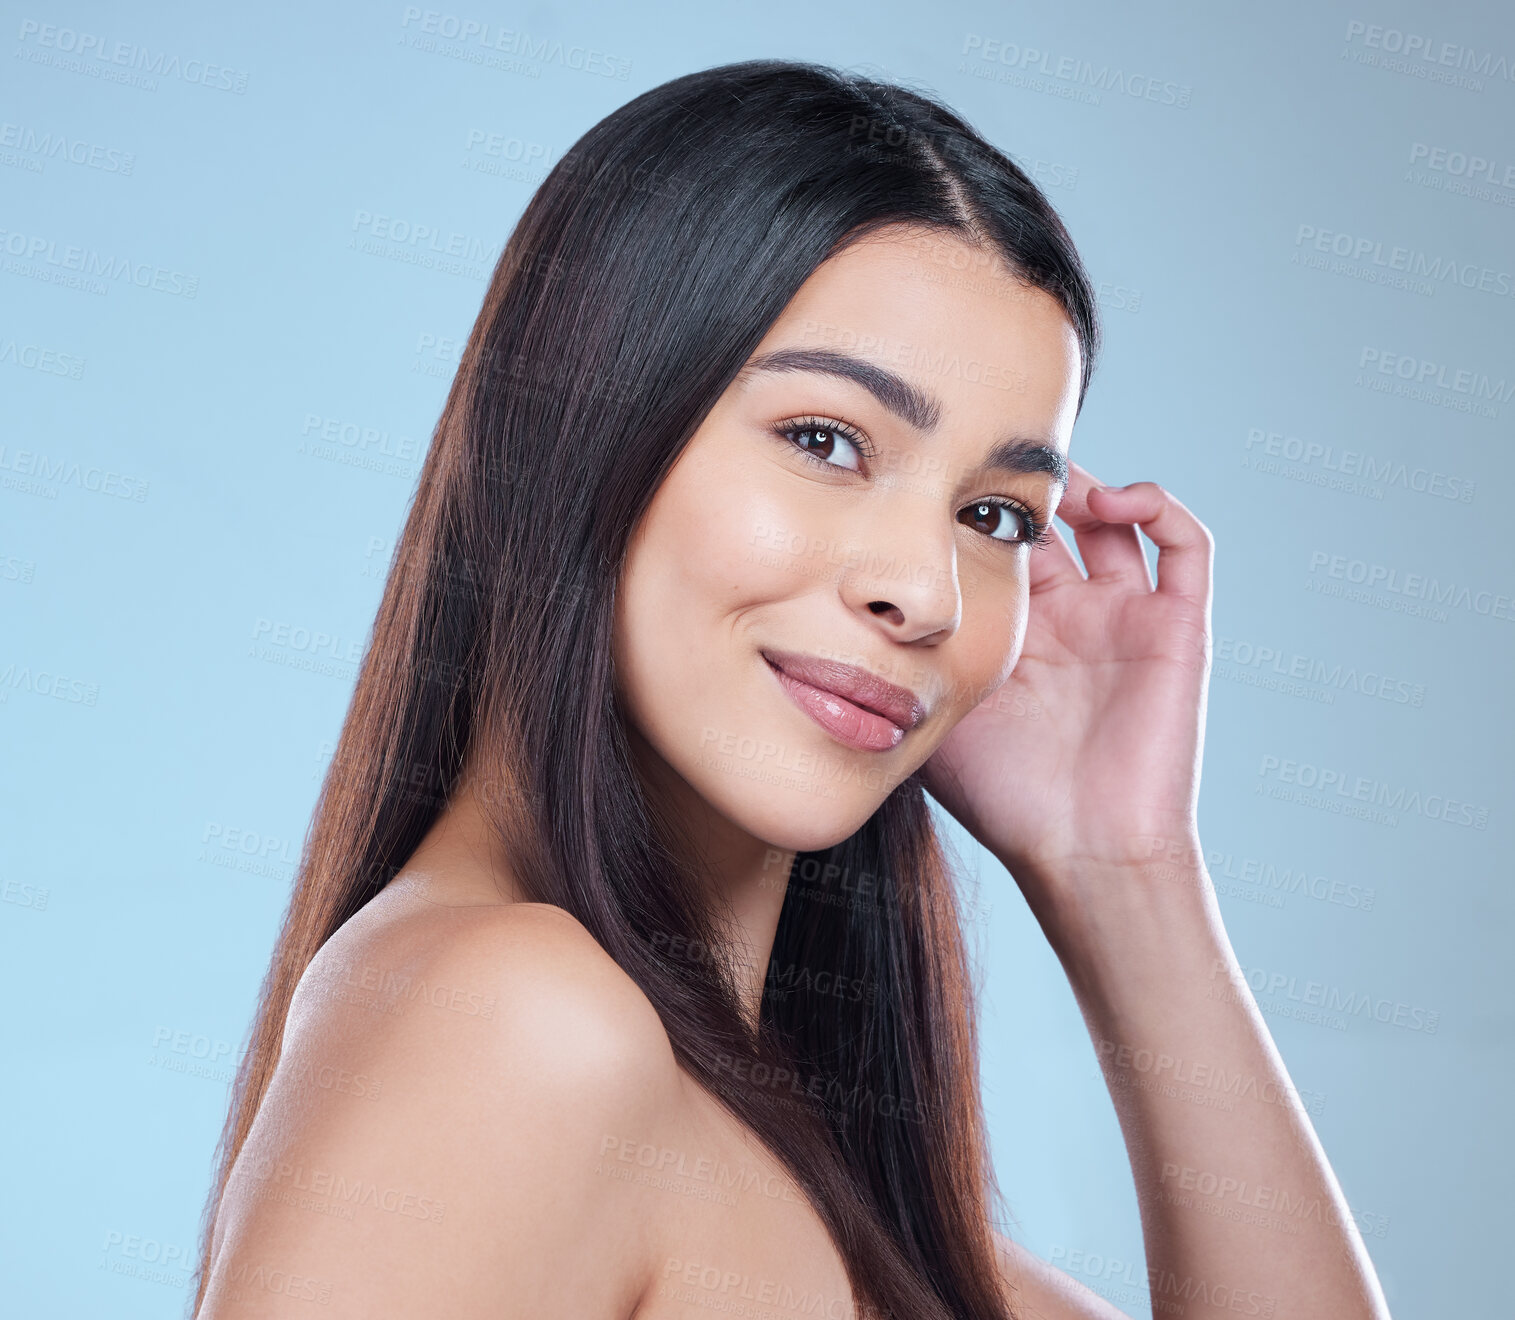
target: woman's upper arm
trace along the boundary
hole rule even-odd
[[[1016,1314],[1023,1320],[1130,1320],[1129,1316],[1080,1282],[997,1232],[994,1236],[1001,1278],[1010,1290],[1018,1308]]]
[[[678,1078],[666,1036],[649,1002],[567,914],[533,905],[480,911],[422,946],[377,940],[315,967],[302,983],[275,1076],[227,1186],[221,1209],[222,1238],[199,1316],[204,1320],[305,1313],[318,1300],[322,1317],[576,1317],[628,1314],[647,1283],[654,1254],[646,1189],[599,1173],[601,1150],[629,1124],[644,1130],[671,1106]]]

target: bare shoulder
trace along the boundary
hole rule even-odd
[[[468,907],[419,907],[360,929],[339,931],[306,970],[290,1012],[289,1031],[294,1034],[373,1034],[397,1045],[409,1035],[403,1023],[428,1022],[423,1038],[434,1036],[435,1016],[415,1017],[415,1010],[430,1009],[451,1015],[445,1022],[471,1019],[488,1026],[479,1045],[492,1051],[543,1050],[570,1075],[597,1070],[612,1073],[626,1087],[665,1081],[662,1064],[673,1064],[671,1047],[656,1011],[642,991],[573,915],[547,903],[519,903]],[[467,1063],[467,1056],[452,1055],[454,1063]]]
[[[656,1132],[679,1109],[682,1083],[665,1030],[647,997],[571,914],[544,904],[433,908],[412,903],[343,927],[312,962],[296,991],[275,1076],[228,1185],[203,1318],[264,1315],[272,1299],[268,1290],[298,1279],[301,1300],[324,1299],[326,1316],[628,1315],[651,1278],[653,1217],[646,1187],[609,1177],[600,1157],[627,1132]]]
[[[1008,1286],[1018,1307],[1017,1315],[1029,1320],[1130,1320],[1129,1316],[1079,1281],[996,1231],[994,1238],[1002,1281]]]

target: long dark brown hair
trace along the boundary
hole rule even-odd
[[[469,762],[487,767],[490,814],[526,895],[569,911],[644,992],[659,1014],[681,1066],[762,1140],[797,1180],[832,1236],[863,1308],[912,1320],[1010,1317],[996,1274],[990,1206],[997,1198],[979,1096],[973,984],[954,884],[917,775],[899,784],[851,838],[793,860],[756,1031],[720,958],[693,968],[687,950],[721,948],[725,920],[636,771],[614,691],[611,642],[614,596],[630,535],[686,443],[807,277],[847,243],[893,223],[958,235],[1020,282],[1056,296],[1082,344],[1081,406],[1100,337],[1093,291],[1066,229],[1032,179],[951,110],[922,92],[809,63],[757,59],[691,73],[645,92],[588,130],[535,192],[500,256],[425,460],[332,763],[327,773],[232,1096],[204,1218],[194,1313],[205,1294],[216,1210],[276,1065],[295,984],[324,942],[388,882],[422,841]],[[943,268],[943,278],[974,279],[975,270]]]

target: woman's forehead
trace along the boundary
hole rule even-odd
[[[1014,413],[1046,430],[1070,429],[1077,407],[1081,359],[1077,334],[1062,304],[1053,296],[1016,278],[1002,259],[987,260],[980,250],[950,234],[885,231],[849,246],[813,271],[748,360],[753,364],[783,353],[819,352],[839,355],[907,379],[919,395],[944,402],[946,411]]]

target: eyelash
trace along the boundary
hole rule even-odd
[[[816,416],[808,416],[783,422],[773,428],[776,434],[788,440],[800,454],[817,465],[837,470],[839,465],[830,463],[797,443],[796,436],[809,430],[821,430],[834,432],[856,448],[865,459],[876,457],[872,445],[862,433],[848,423]],[[987,539],[1012,547],[1027,543],[1034,547],[1044,545],[1052,539],[1050,525],[1032,508],[1014,500],[1002,497],[985,497],[972,503],[1006,508],[1021,517],[1029,535],[1018,541],[1008,541],[985,534]]]

